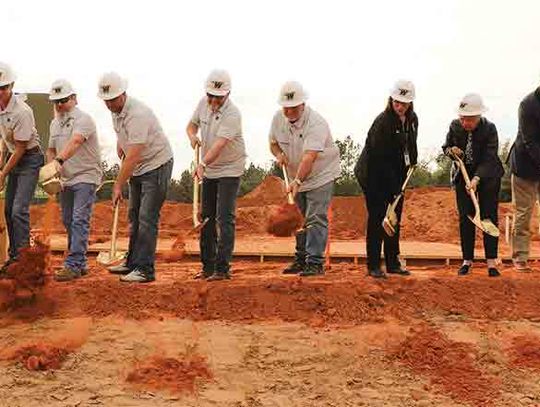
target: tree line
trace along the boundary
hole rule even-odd
[[[341,175],[335,185],[335,195],[342,196],[352,196],[361,194],[362,192],[354,176],[354,167],[362,149],[361,145],[353,140],[350,136],[335,141],[340,153],[341,165]],[[442,153],[435,156],[425,159],[418,163],[418,166],[410,181],[410,187],[424,187],[431,186],[450,187],[451,160]],[[239,196],[244,195],[252,190],[263,181],[266,176],[273,175],[282,178],[282,173],[277,164],[273,162],[265,166],[251,163],[246,170],[241,178]],[[181,174],[179,179],[172,179],[169,186],[167,200],[180,202],[191,203],[193,188],[190,169],[185,169]],[[509,140],[502,144],[499,154],[505,168],[505,174],[502,180],[500,196],[501,201],[506,202],[511,200],[510,173],[506,159],[511,145]],[[115,180],[119,170],[119,164],[110,165],[104,161],[102,165],[105,180]],[[105,184],[98,193],[98,200],[111,199],[112,184]]]

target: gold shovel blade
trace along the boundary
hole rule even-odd
[[[477,227],[485,233],[491,236],[495,237],[499,237],[500,233],[498,227],[493,224],[491,220],[488,219],[482,220],[478,217],[473,217],[469,215],[468,217],[471,221]]]
[[[105,266],[111,266],[116,265],[123,261],[126,257],[126,253],[124,252],[117,252],[115,256],[111,258],[111,253],[109,252],[100,252],[97,257],[96,260],[98,264]]]
[[[390,237],[394,236],[396,232],[395,226],[392,223],[388,217],[385,217],[382,223],[383,228],[386,234]]]

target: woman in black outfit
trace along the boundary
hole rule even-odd
[[[417,164],[417,139],[418,119],[413,107],[413,101],[415,97],[415,89],[412,82],[403,80],[396,83],[388,100],[387,107],[375,120],[370,128],[364,148],[355,169],[356,176],[365,196],[368,213],[368,223],[366,244],[367,248],[368,274],[376,278],[386,278],[386,274],[381,269],[381,248],[384,241],[384,254],[386,266],[386,272],[391,274],[406,275],[410,274],[399,262],[399,225],[393,237],[386,236],[382,224],[388,206],[399,193],[409,168]],[[403,198],[395,210],[400,221],[403,204]]]
[[[468,215],[474,215],[474,208],[469,194],[478,191],[481,219],[490,219],[496,226],[498,222],[498,198],[504,169],[498,155],[498,138],[496,126],[482,116],[486,109],[480,96],[476,94],[467,94],[462,100],[458,109],[459,119],[453,120],[450,126],[443,149],[444,153],[452,158],[456,156],[460,158],[465,165],[471,184],[468,189],[460,172],[454,164],[452,182],[455,186],[459,218],[459,223],[463,263],[458,271],[458,275],[467,275],[473,265],[476,230]],[[484,233],[483,238],[489,276],[496,277],[500,275],[496,263],[498,255],[498,238]]]

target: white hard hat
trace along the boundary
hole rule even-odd
[[[415,98],[415,88],[414,84],[410,81],[406,80],[400,80],[395,83],[390,95],[393,100],[404,103],[411,103]]]
[[[279,96],[278,102],[281,106],[286,107],[294,107],[305,103],[308,97],[304,89],[300,83],[295,81],[287,81],[282,87],[280,91]]]
[[[0,62],[0,86],[3,86],[8,85],[16,81],[16,76],[14,72],[11,67],[7,64]]]
[[[469,93],[464,96],[461,101],[457,111],[460,116],[479,116],[483,114],[487,110],[480,95],[475,93]]]
[[[63,99],[76,93],[72,86],[70,82],[64,79],[61,79],[54,81],[49,92],[49,100],[53,101]]]
[[[205,84],[206,92],[211,95],[216,96],[226,96],[230,92],[231,88],[231,80],[230,76],[227,71],[223,70],[213,70],[209,75],[207,79]]]
[[[127,88],[127,80],[123,78],[118,74],[114,72],[108,72],[102,75],[98,83],[98,97],[104,100],[110,100],[115,98],[126,92]]]

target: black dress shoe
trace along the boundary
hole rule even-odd
[[[458,275],[461,276],[468,275],[470,271],[471,266],[469,265],[463,264],[458,271]]]
[[[323,275],[324,275],[324,268],[323,264],[308,263],[304,269],[297,275],[304,277]]]
[[[212,282],[210,281],[215,281],[228,280],[231,278],[230,273],[226,272],[216,272],[206,279],[206,281]]]
[[[497,277],[501,276],[500,272],[495,268],[494,267],[490,267],[489,269],[488,267],[488,273],[489,277]]]
[[[401,268],[393,269],[388,269],[387,272],[389,274],[394,274],[404,276],[408,276],[412,274],[407,270],[400,267]]]
[[[204,270],[199,272],[192,278],[197,279],[207,279],[214,274],[213,273],[213,272],[204,271]]]
[[[379,268],[379,269],[370,270],[368,271],[368,275],[374,278],[385,279],[387,278],[386,274]]]
[[[284,269],[282,273],[285,274],[298,274],[302,272],[305,268],[305,263],[295,260],[288,266]]]

